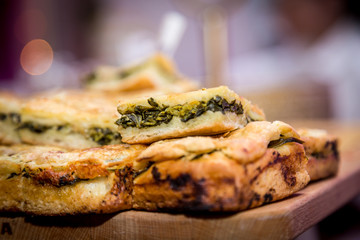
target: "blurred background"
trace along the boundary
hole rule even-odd
[[[59,87],[80,87],[80,76],[101,64],[120,66],[139,58],[147,56],[161,49],[160,31],[167,13],[175,12],[183,17],[186,22],[183,34],[177,47],[171,54],[181,73],[199,82],[201,86],[208,87],[225,84],[263,107],[269,119],[312,118],[360,119],[360,79],[360,3],[355,0],[246,0],[241,1],[233,0],[156,0],[152,1],[140,0],[131,1],[121,0],[80,0],[76,1],[18,0],[12,1],[0,0],[0,51],[0,85],[2,89],[9,89],[22,93],[37,91]]]
[[[169,53],[177,65],[180,72],[196,81],[204,88],[224,84],[256,103],[263,108],[269,120],[282,119],[325,119],[360,120],[360,2],[355,0],[165,0],[129,0],[64,0],[60,1],[38,0],[0,0],[0,88],[24,94],[53,88],[80,87],[80,78],[95,67],[101,64],[120,66],[162,50],[160,29],[165,23],[167,14],[176,13],[185,20],[184,31],[176,49]],[[304,239],[335,239],[350,231],[350,237],[359,237],[359,204],[350,204],[337,215],[329,218],[305,235]],[[356,221],[346,222],[343,218],[340,230],[336,232],[332,226],[340,224],[336,221],[343,212],[347,216],[356,213]]]

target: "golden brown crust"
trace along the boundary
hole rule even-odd
[[[291,138],[289,137],[299,138],[299,136],[291,126],[285,123],[278,121],[273,122],[273,123],[265,121],[250,122],[246,127],[234,131],[223,138],[199,137],[191,137],[161,141],[154,143],[140,154],[137,161],[151,161],[155,162],[181,158],[185,156],[189,157],[200,154],[208,153],[215,150],[221,150],[229,157],[241,163],[247,163],[255,160],[260,157],[266,152],[268,145],[271,141],[279,139],[281,136]]]
[[[309,182],[309,177],[305,169],[306,160],[302,145],[295,143],[290,143],[285,149],[268,149],[264,155],[255,162],[247,164],[240,164],[227,157],[221,152],[216,152],[204,155],[194,161],[173,160],[156,163],[134,179],[133,204],[134,209],[184,211],[184,210],[211,211],[236,211],[250,208],[281,199],[303,188]]]
[[[115,145],[96,148],[70,151],[65,149],[50,147],[37,147],[22,145],[0,149],[3,154],[0,158],[0,187],[4,193],[0,197],[0,211],[20,211],[42,215],[57,215],[112,212],[131,208],[132,174],[132,159],[146,147],[139,145]]]
[[[225,138],[195,137],[158,142],[153,144],[140,154],[134,166],[140,173],[135,179],[133,192],[134,202],[134,208],[150,210],[198,210],[221,211],[233,211],[246,209],[284,198],[304,187],[310,179],[305,168],[307,161],[303,146],[298,143],[291,142],[272,148],[268,148],[269,143],[282,137],[295,138],[299,136],[289,125],[281,122],[254,122],[249,124],[243,129],[233,133]]]
[[[337,174],[339,166],[339,159],[340,161],[338,150],[338,141],[336,137],[329,134],[324,130],[314,129],[299,129],[298,131],[304,143],[305,150],[309,160],[308,162],[307,169],[312,182],[313,181],[329,177]]]
[[[308,156],[308,159],[307,170],[310,176],[312,182],[313,181],[314,181],[336,175],[338,171],[339,165],[339,158],[334,155],[328,155],[330,156],[320,158],[312,156]]]
[[[23,178],[22,187],[23,197],[26,199],[23,203],[21,211],[28,213],[39,215],[69,215],[91,213],[109,213],[132,208],[131,207],[130,189],[126,187],[127,182],[131,182],[132,179],[131,172],[126,169],[112,171],[107,177],[93,179],[79,182],[73,185],[69,185],[58,187],[51,185],[42,185],[30,178]]]

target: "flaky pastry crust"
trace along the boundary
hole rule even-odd
[[[289,138],[297,138],[298,134],[288,125],[281,122],[270,123],[266,122],[254,122],[249,124],[243,129],[231,134],[227,137],[222,138],[200,137],[190,137],[182,139],[158,142],[153,144],[140,154],[135,164],[139,164],[139,173],[134,180],[134,187],[133,192],[134,200],[133,207],[138,209],[184,211],[182,210],[231,211],[243,210],[281,199],[288,196],[306,186],[310,179],[306,170],[307,158],[302,144],[297,142],[289,142],[269,148],[269,143],[278,140],[285,135]],[[233,147],[228,148],[233,143]]]
[[[316,129],[309,129],[305,128],[303,129],[299,129],[298,131],[304,143],[305,150],[308,158],[307,170],[309,174],[312,181],[313,181],[329,177],[337,174],[339,166],[340,159],[338,149],[338,140],[336,137],[329,134],[324,130]]]
[[[58,215],[113,212],[125,209],[130,209],[132,205],[132,160],[146,147],[139,145],[115,145],[96,148],[77,150],[69,150],[54,147],[21,145],[10,147],[2,147],[0,151],[2,154],[0,158],[0,188],[2,193],[0,197],[0,211],[20,211],[40,215]]]

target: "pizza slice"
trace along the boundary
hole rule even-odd
[[[197,84],[184,78],[178,73],[170,59],[161,54],[155,54],[155,55],[140,62],[123,68],[108,66],[101,66],[89,74],[85,78],[85,84],[88,89],[112,92],[117,91],[115,92],[131,91],[145,89],[157,89],[166,92],[184,92],[194,90],[198,88]]]
[[[166,140],[154,143],[141,153],[134,164],[135,171],[133,191],[133,208],[153,211],[160,210],[183,211],[191,210],[200,211],[236,211],[251,208],[282,199],[305,187],[310,179],[306,169],[307,160],[302,142],[299,136],[291,126],[281,122],[268,122],[261,121],[249,123],[246,127],[232,132],[229,136],[217,138],[207,137],[188,137],[180,139]]]
[[[331,176],[336,175],[338,171],[339,166],[339,162],[338,141],[336,137],[329,134],[324,130],[316,129],[310,129],[304,128],[298,130],[304,143],[305,150],[308,158],[307,170],[309,174],[312,181],[322,179]]]
[[[47,92],[31,98],[22,105],[20,112],[21,121],[18,125],[16,131],[23,143],[38,145],[51,145],[72,148],[80,148],[95,147],[105,145],[121,143],[121,138],[114,123],[118,116],[116,110],[116,101],[114,97],[100,93],[88,91],[74,90],[60,90]]]
[[[197,91],[177,94],[173,94],[133,99],[128,101],[124,100],[120,101],[117,109],[121,116],[116,122],[123,141],[127,143],[149,143],[164,139],[198,135],[213,135],[244,127],[247,123],[252,121],[263,120],[265,117],[261,110],[244,98],[239,97],[238,95],[224,86],[214,88],[204,89]]]
[[[108,213],[131,208],[133,203],[131,195],[133,174],[132,167],[132,160],[146,147],[139,145],[128,145],[124,144],[77,150],[68,150],[56,147],[20,145],[8,147],[0,146],[0,187],[1,191],[0,198],[0,211],[19,211],[39,215],[60,215],[94,213]]]
[[[5,92],[0,92],[0,144],[15,144],[21,142],[20,138],[16,130],[18,128],[21,121],[20,111],[22,100],[18,97],[13,94]]]

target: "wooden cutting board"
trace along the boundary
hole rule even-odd
[[[360,193],[360,148],[351,147],[351,151],[342,152],[339,174],[335,177],[309,184],[306,188],[286,199],[260,207],[242,212],[229,214],[177,214],[134,211],[126,211],[114,214],[64,217],[35,217],[12,214],[0,214],[0,239],[49,239],[53,240],[62,239],[178,239],[290,239],[295,237],[330,214]]]

